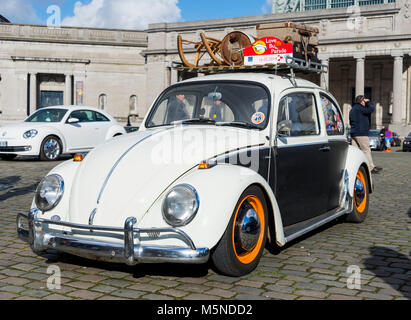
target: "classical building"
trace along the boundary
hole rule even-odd
[[[147,47],[147,34],[143,31],[109,30],[85,28],[52,28],[46,26],[0,23],[0,73],[2,79],[0,83],[0,123],[22,120],[37,109],[45,106],[67,104],[86,105],[104,109],[124,123],[129,113],[142,114],[147,110],[145,96],[146,71],[143,57],[140,53]]]
[[[352,6],[363,6],[379,4],[383,4],[392,3],[396,0],[272,0],[272,13],[281,13],[302,11],[317,10],[325,9],[342,8],[346,8]]]
[[[319,40],[319,56],[322,62],[329,66],[329,73],[323,76],[312,76],[311,80],[329,89],[339,101],[346,119],[355,96],[364,93],[377,105],[372,120],[373,128],[379,128],[383,124],[402,135],[411,132],[411,0],[373,0],[369,1],[329,0],[305,0],[299,4],[298,10],[284,10],[280,13],[245,17],[188,22],[151,24],[146,31],[109,30],[82,28],[54,28],[13,24],[0,24],[0,72],[3,79],[0,83],[0,122],[20,120],[39,107],[59,102],[90,105],[106,109],[122,121],[131,111],[140,115],[136,122],[140,122],[157,95],[166,87],[182,79],[196,75],[177,72],[172,63],[180,61],[177,46],[177,35],[181,34],[184,40],[201,41],[200,32],[221,40],[230,31],[241,31],[255,37],[257,24],[290,20],[318,27],[320,31]],[[194,62],[195,50],[193,46],[185,49],[188,59]],[[307,6],[314,3],[321,5],[320,10]],[[356,7],[346,7],[352,2],[360,4]]]

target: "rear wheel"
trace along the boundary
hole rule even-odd
[[[264,195],[258,186],[251,186],[244,191],[237,203],[229,223],[223,236],[212,253],[211,258],[216,268],[220,273],[231,276],[241,276],[249,273],[255,269],[258,264],[264,250],[267,234],[267,227],[268,223],[267,216],[267,207]]]
[[[9,161],[12,160],[17,157],[17,155],[11,154],[1,154],[0,157],[3,160]]]
[[[346,220],[352,222],[360,223],[364,221],[368,213],[369,199],[369,184],[367,176],[364,168],[360,167],[356,175],[354,186],[353,199],[353,211],[348,214]]]
[[[43,141],[41,145],[40,154],[40,160],[52,161],[58,159],[62,152],[62,146],[60,141],[57,137],[53,136],[47,136]]]

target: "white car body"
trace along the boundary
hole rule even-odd
[[[54,109],[67,110],[60,122],[24,122],[7,125],[0,127],[0,155],[12,155],[39,156],[41,152],[41,146],[46,137],[53,136],[57,138],[61,143],[61,149],[60,154],[67,154],[79,152],[88,152],[96,146],[117,135],[126,134],[125,129],[110,115],[106,112],[94,108],[82,106],[54,106],[37,110],[36,113],[46,110]],[[68,120],[74,112],[80,111],[95,112],[105,117],[106,121],[89,121],[85,122],[69,123]],[[37,130],[36,136],[32,138],[24,138],[23,134],[30,130]],[[28,119],[34,115],[33,113]]]
[[[280,247],[293,239],[323,224],[349,212],[352,208],[357,172],[362,165],[366,169],[371,193],[372,183],[366,156],[358,149],[348,145],[346,135],[328,136],[324,127],[324,115],[317,109],[321,128],[319,135],[277,138],[275,131],[280,100],[287,94],[304,91],[310,92],[319,102],[322,89],[310,82],[298,79],[295,86],[286,78],[269,74],[238,73],[213,75],[187,80],[177,85],[224,81],[246,81],[263,86],[268,89],[273,110],[267,119],[268,123],[264,129],[258,130],[227,126],[219,127],[210,124],[163,126],[152,128],[147,127],[148,113],[139,131],[107,142],[91,151],[82,162],[67,161],[54,168],[49,174],[57,174],[64,179],[64,193],[58,205],[48,212],[39,211],[34,200],[29,215],[30,231],[19,228],[19,235],[26,240],[30,233],[30,242],[34,250],[53,248],[78,255],[133,264],[140,262],[174,262],[201,263],[209,259],[210,251],[219,244],[229,223],[241,194],[252,185],[258,186],[265,195],[269,210],[269,238]],[[340,210],[326,216],[317,222],[294,231],[284,223],[275,190],[269,185],[274,183],[254,169],[235,164],[218,162],[219,157],[228,157],[242,150],[291,150],[299,146],[338,143],[346,145],[346,158],[341,160],[342,169],[336,182],[340,186],[338,192]],[[197,190],[200,205],[194,219],[190,223],[178,228],[173,228],[163,219],[162,208],[163,202],[168,192],[177,185],[191,185]],[[86,249],[82,250],[56,242],[55,237],[68,237],[66,242],[102,244],[100,248],[93,251]],[[205,144],[197,144],[190,149],[180,143],[179,137],[197,136],[206,137]],[[104,233],[85,231],[86,226],[118,227],[117,232],[110,230]],[[51,228],[49,234],[40,236],[35,226],[43,224],[43,230]],[[205,160],[216,164],[207,169],[199,169],[199,164]],[[130,230],[130,217],[135,219],[131,224],[133,239],[132,246],[127,238]],[[65,223],[48,225],[56,217]],[[191,154],[183,160],[178,156],[183,154]],[[167,141],[166,146],[159,147],[162,141]],[[83,232],[76,232],[76,227],[82,228]],[[28,215],[20,215],[21,220]]]

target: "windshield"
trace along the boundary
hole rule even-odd
[[[25,120],[25,122],[60,122],[66,113],[68,109],[40,109]]]
[[[146,122],[146,127],[152,127],[176,124],[181,122],[185,124],[204,124],[227,125],[238,126],[246,128],[253,128],[262,129],[266,127],[270,110],[268,92],[263,86],[251,83],[235,82],[205,82],[199,83],[184,84],[172,87],[165,91],[156,102],[150,113]]]
[[[369,136],[372,137],[379,137],[380,135],[380,131],[378,130],[370,130],[369,132]]]

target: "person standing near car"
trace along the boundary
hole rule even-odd
[[[381,145],[381,150],[386,150],[385,134],[388,130],[389,129],[384,126],[384,125],[381,127],[380,134]]]
[[[370,166],[371,172],[375,174],[380,172],[383,169],[375,166],[373,162],[371,152],[369,138],[369,133],[371,122],[371,115],[375,108],[373,103],[362,95],[356,96],[355,102],[349,114],[349,118],[351,129],[350,133],[352,138],[352,145],[357,147],[364,152],[369,162]]]

